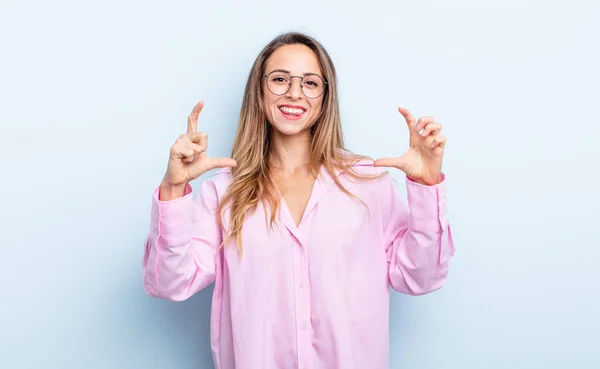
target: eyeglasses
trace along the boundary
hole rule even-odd
[[[307,98],[314,99],[319,97],[323,94],[328,83],[321,77],[315,74],[308,74],[303,77],[299,76],[291,76],[283,71],[276,70],[266,75],[265,73],[262,78],[267,78],[267,86],[270,92],[276,95],[283,95],[287,93],[291,87],[293,77],[301,79],[301,89],[303,93]]]

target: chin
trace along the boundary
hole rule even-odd
[[[270,125],[280,133],[287,136],[293,136],[302,133],[307,130],[306,122],[286,122],[276,121]]]

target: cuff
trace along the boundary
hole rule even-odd
[[[437,232],[444,231],[448,228],[448,224],[446,202],[446,195],[445,174],[442,173],[440,183],[429,186],[417,183],[408,178],[406,181],[408,203],[411,215],[411,226],[415,229],[427,232]]]
[[[193,206],[193,191],[191,185],[188,184],[185,189],[183,197],[168,201],[163,201],[159,200],[159,188],[157,187],[153,193],[153,197],[151,217],[151,231],[160,239],[161,243],[168,245],[175,245],[187,242],[191,237],[192,216]]]

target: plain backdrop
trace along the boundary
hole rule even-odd
[[[180,304],[148,297],[140,282],[143,245],[149,227],[151,195],[165,172],[170,144],[186,129],[186,117],[200,98],[207,102],[198,126],[209,134],[211,156],[230,154],[245,81],[255,56],[271,38],[284,31],[304,31],[318,38],[329,49],[338,70],[343,124],[348,149],[374,157],[402,155],[408,144],[407,128],[396,107],[404,106],[418,116],[432,115],[443,125],[448,141],[443,170],[447,173],[449,214],[457,249],[445,288],[420,298],[393,293],[390,322],[390,368],[413,369],[599,368],[600,294],[598,272],[600,263],[599,140],[599,2],[497,1],[371,1],[352,4],[340,1],[257,2],[209,1],[2,1],[0,6],[0,341],[0,368],[7,369],[212,368],[208,328],[212,286]],[[405,192],[402,173],[395,171],[396,176]]]

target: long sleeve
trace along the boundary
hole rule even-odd
[[[215,260],[218,248],[221,242],[221,233],[216,219],[217,195],[214,184],[209,181],[203,181],[198,194],[194,198],[191,186],[187,186],[183,197],[169,201],[159,201],[159,188],[154,191],[152,202],[151,225],[145,244],[145,250],[143,262],[143,286],[147,293],[152,296],[175,301],[185,300],[211,283],[215,281]]]
[[[394,181],[390,177],[382,191],[382,204],[384,231],[384,237],[389,267],[389,277],[392,288],[399,292],[411,295],[422,295],[440,289],[446,281],[450,261],[454,253],[454,246],[450,228],[447,218],[445,176],[443,175],[441,183],[433,186],[425,186],[406,179],[408,205],[401,198]]]

